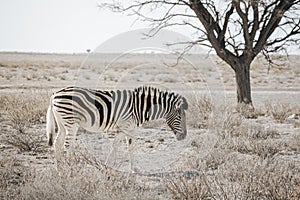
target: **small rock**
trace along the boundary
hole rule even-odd
[[[297,114],[293,114],[291,115],[286,119],[299,119],[299,116]]]

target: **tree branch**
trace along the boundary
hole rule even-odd
[[[249,23],[247,15],[248,15],[247,10],[245,13],[242,11],[240,3],[242,3],[238,0],[234,0],[233,3],[236,9],[238,14],[242,20],[242,24],[241,25],[243,30],[243,34],[245,42],[245,47],[243,52],[245,56],[245,54],[247,54],[251,55],[252,53],[252,43],[251,38],[249,32],[249,27],[248,25]]]
[[[254,48],[253,55],[254,57],[263,49],[265,44],[266,44],[267,40],[274,31],[278,26],[285,12],[292,6],[293,6],[296,1],[290,0],[280,0],[280,1],[272,13],[268,22],[264,23],[262,28],[260,29],[262,30],[259,37],[257,42]]]
[[[225,48],[225,35],[228,25],[230,16],[231,16],[234,10],[234,8],[235,7],[231,6],[230,10],[227,11],[225,15],[225,19],[224,22],[223,27],[218,37],[218,40],[221,45],[222,48]]]

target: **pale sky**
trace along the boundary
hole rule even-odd
[[[37,52],[62,53],[77,53],[84,52],[88,49],[94,50],[103,44],[107,44],[107,41],[117,35],[138,29],[145,28],[150,28],[143,22],[138,21],[133,24],[136,17],[129,17],[124,14],[116,13],[106,10],[101,9],[97,6],[100,0],[0,0],[0,51]],[[172,30],[188,38],[194,33],[183,27],[179,28],[173,28]],[[120,45],[129,43],[133,40],[125,40]],[[291,48],[294,52],[299,48]],[[129,1],[123,1],[128,3]]]
[[[132,25],[134,19],[121,14],[116,14],[109,11],[101,10],[97,7],[99,1],[95,0],[0,0],[0,25],[1,29],[0,44],[0,51],[15,51],[38,52],[48,52],[69,53],[86,52],[87,49],[93,49],[110,38],[123,32],[145,27],[140,23]]]

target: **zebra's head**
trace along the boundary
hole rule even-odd
[[[186,128],[186,121],[185,110],[189,107],[185,98],[175,93],[166,91],[162,91],[156,88],[143,86],[135,89],[134,94],[134,113],[133,113],[135,120],[136,118],[137,125],[141,125],[146,121],[160,119],[165,118],[168,125],[172,130],[176,136],[177,140],[181,140],[185,138],[187,133]]]
[[[189,109],[188,108],[188,104],[185,98],[180,96],[179,95],[172,106],[171,104],[171,108],[170,111],[166,116],[166,120],[168,125],[173,131],[176,136],[177,140],[184,140],[187,134],[186,125],[186,119],[185,110]]]

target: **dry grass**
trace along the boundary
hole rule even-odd
[[[167,188],[170,192],[173,199],[254,199],[299,199],[300,195],[300,181],[299,177],[293,174],[293,167],[282,163],[277,163],[270,160],[261,160],[263,161],[255,160],[245,159],[230,157],[221,169],[210,172],[206,172],[190,177],[183,175],[168,177],[165,178],[165,183]]]
[[[198,128],[202,129],[204,128],[208,128],[212,113],[213,107],[211,99],[207,96],[201,96],[201,97],[194,99],[196,98],[190,98],[190,99],[187,117],[188,116],[192,117],[187,121],[187,125],[194,128]]]
[[[218,140],[207,155],[201,157],[201,145],[196,144],[204,141],[196,141],[190,146],[195,152],[183,170],[191,169],[199,172],[187,177],[185,172],[153,178],[136,174],[129,174],[110,169],[89,152],[81,147],[77,147],[66,156],[63,162],[59,163],[58,168],[50,162],[40,161],[29,162],[23,155],[24,151],[34,152],[38,155],[47,151],[45,137],[45,116],[48,103],[48,94],[31,92],[24,94],[9,94],[0,96],[1,119],[1,140],[19,151],[18,157],[7,154],[0,155],[0,199],[155,199],[158,193],[163,193],[162,199],[300,199],[300,178],[299,153],[300,139],[299,134],[284,133],[272,125],[284,125],[289,122],[286,117],[293,113],[298,114],[299,108],[293,108],[291,113],[286,106],[265,106],[260,117],[269,120],[266,124],[259,119],[248,119],[244,115],[227,111],[226,116],[216,131]],[[187,114],[194,117],[187,120],[190,128],[208,130],[213,106],[209,98],[201,97],[196,103],[192,103]],[[155,179],[156,188],[142,181]],[[285,157],[286,154],[295,156]]]
[[[29,168],[25,167],[19,159],[13,156],[4,155],[0,157],[0,199],[18,199],[18,196],[20,192],[20,188],[29,180],[32,175],[28,169]]]
[[[277,103],[266,102],[265,105],[265,111],[266,115],[273,117],[273,119],[277,120],[278,122],[283,123],[286,121],[288,117],[294,114],[295,115],[299,116],[300,114],[300,108],[296,106],[293,106],[289,104],[285,104]]]
[[[172,197],[172,199],[182,199],[189,200],[206,199],[210,199],[212,194],[211,195],[209,186],[206,181],[206,177],[203,175],[199,176],[195,176],[188,178],[185,176],[181,175],[173,177],[171,176],[166,177],[164,181],[167,188],[170,192]]]
[[[231,149],[240,153],[244,154],[253,155],[257,155],[264,159],[268,157],[271,157],[275,155],[286,148],[287,144],[286,145],[287,141],[279,140],[279,134],[277,130],[270,128],[266,128],[262,125],[258,124],[247,123],[239,114],[230,115],[224,122],[224,130],[225,134],[224,139],[222,142],[226,148]]]
[[[282,123],[275,119],[267,124],[261,123],[259,119],[248,119],[240,113],[236,113],[228,112],[223,123],[222,129],[217,132],[217,142],[208,155],[203,157],[195,155],[188,160],[187,164],[190,168],[200,171],[201,175],[195,177],[189,178],[182,176],[178,178],[172,177],[167,182],[167,186],[174,199],[300,199],[300,175],[299,156],[298,158],[300,142],[298,135],[289,133],[289,137],[280,132],[280,129],[273,127],[272,124]],[[199,155],[203,155],[201,145],[194,144],[206,142],[195,140],[193,144],[194,148],[199,151]],[[294,155],[293,159],[284,157],[286,155]]]
[[[5,95],[1,96],[1,103],[0,107],[3,109],[1,114],[2,120],[6,120],[9,126],[8,131],[11,133],[6,135],[5,142],[10,145],[14,146],[23,151],[35,151],[39,150],[44,146],[43,143],[44,143],[43,139],[45,136],[43,132],[38,129],[41,124],[45,123],[45,115],[47,107],[48,101],[48,95],[44,93],[30,92],[28,93]]]
[[[3,162],[6,166],[0,170],[1,180],[1,190],[4,191],[2,199],[6,199],[10,197],[14,199],[96,199],[143,199],[144,193],[143,187],[135,181],[134,177],[109,169],[103,167],[99,168],[99,163],[89,161],[86,159],[95,159],[93,158],[89,158],[85,155],[83,158],[82,153],[76,151],[64,158],[64,162],[60,163],[58,169],[54,166],[49,165],[41,170],[32,170],[32,174],[27,174],[27,172],[22,165],[23,164],[16,160],[4,160]],[[18,170],[22,166],[22,170]]]

